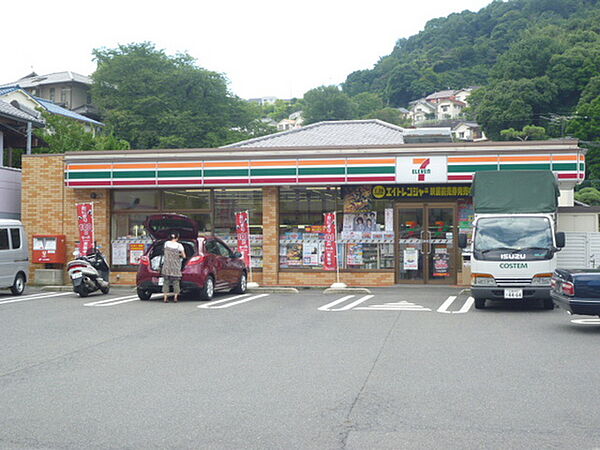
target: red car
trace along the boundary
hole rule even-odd
[[[141,259],[138,269],[136,282],[138,297],[142,300],[149,300],[153,293],[161,293],[163,281],[160,272],[162,262],[164,245],[171,233],[178,232],[180,236],[179,242],[184,246],[186,257],[182,262],[182,272],[181,289],[182,293],[191,293],[203,300],[210,300],[216,291],[232,291],[236,293],[245,293],[247,286],[247,270],[240,253],[234,252],[221,240],[214,236],[198,237],[198,224],[187,216],[175,214],[150,215],[146,220],[145,227],[152,237],[154,241]]]

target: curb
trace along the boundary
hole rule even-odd
[[[371,294],[370,290],[366,288],[351,288],[346,287],[348,288],[328,288],[323,291],[324,294],[335,294],[356,293]]]
[[[73,286],[69,285],[65,285],[61,286],[34,286],[43,291],[51,291],[60,292],[73,291]],[[137,287],[129,285],[111,285],[111,291],[114,290],[135,291]]]
[[[284,287],[259,287],[257,288],[252,288],[247,289],[247,292],[252,293],[278,293],[297,294],[299,293],[298,289],[294,288]]]

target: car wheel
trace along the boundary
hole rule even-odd
[[[475,309],[485,309],[485,304],[486,300],[482,298],[475,298]]]
[[[214,294],[214,280],[212,276],[208,276],[206,280],[204,287],[201,289],[200,294],[200,299],[206,301],[208,301],[212,299]]]
[[[548,310],[553,310],[554,308],[554,304],[552,300],[553,299],[544,299],[543,302],[543,309]]]
[[[13,295],[22,295],[24,291],[25,287],[25,276],[21,273],[16,276],[16,277],[13,284],[10,289]]]
[[[241,273],[239,284],[238,282],[237,286],[232,289],[232,292],[238,294],[243,294],[246,292],[247,288],[247,274],[244,272]]]
[[[142,289],[137,289],[137,294],[139,299],[143,301],[149,300],[151,298],[152,294],[150,291]]]

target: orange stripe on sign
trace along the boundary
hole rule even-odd
[[[223,162],[205,162],[204,165],[205,168],[209,168],[209,167],[213,168],[218,167],[216,168],[223,167],[241,167],[246,168],[249,166],[248,161],[244,161],[240,162],[241,161],[233,162],[235,161],[229,162],[221,161]]]
[[[420,164],[424,163],[427,159],[428,158],[414,158],[413,160],[413,164]]]
[[[551,157],[549,155],[547,156],[501,156],[500,159],[501,162],[529,162],[550,161]]]
[[[348,159],[347,162],[349,165],[358,164],[395,164],[395,159]]]
[[[117,163],[113,164],[113,169],[155,169],[156,167],[156,163]]]
[[[295,166],[296,162],[295,160],[291,161],[250,161],[251,167],[263,167],[284,166]]]
[[[111,164],[84,164],[86,165],[80,164],[68,164],[67,166],[67,170],[109,170],[113,167],[112,166]]]
[[[201,168],[202,164],[203,163],[197,162],[186,162],[188,163],[182,162],[159,162],[158,165],[159,168]]]
[[[577,159],[577,155],[553,155],[552,158],[553,161],[576,161]]]
[[[345,160],[341,159],[342,160],[309,160],[299,161],[299,165],[302,166],[325,165],[343,165],[345,164]]]
[[[493,157],[449,157],[448,160],[449,163],[473,163],[488,162],[492,162],[496,163],[499,159],[495,156]]]

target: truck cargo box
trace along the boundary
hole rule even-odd
[[[495,171],[475,172],[472,190],[475,214],[516,214],[539,213],[555,213],[558,206],[559,187],[555,176],[551,171]]]

